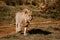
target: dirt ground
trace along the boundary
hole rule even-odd
[[[15,26],[12,26],[12,24],[9,23],[8,24],[0,24],[0,40],[60,40],[60,28],[59,28],[60,27],[60,20],[48,20],[48,19],[47,20],[33,20],[31,22],[27,29],[29,31],[27,33],[29,34],[26,36],[23,35],[23,33],[15,33]],[[23,31],[23,28],[22,28],[22,31]],[[11,26],[12,26],[12,27]]]
[[[20,5],[20,2],[21,0],[18,1],[18,0],[11,0],[11,1],[10,0],[6,0],[6,1],[5,0],[0,0],[1,2],[0,2],[0,40],[60,40],[60,2],[58,2],[59,0],[57,2],[56,1],[49,0],[49,2],[48,1],[46,1],[47,2],[47,5],[45,4],[45,0],[41,0],[41,1],[44,1],[40,3],[39,0],[38,1],[33,1],[32,5],[31,4],[29,5],[29,3],[28,3],[28,5],[23,5],[24,4]],[[33,16],[33,20],[30,22],[30,24],[28,25],[28,27],[27,27],[27,35],[25,36],[23,34],[24,27],[21,28],[22,29],[22,32],[21,33],[19,32],[19,33],[15,33],[16,30],[15,29],[16,26],[15,26],[15,13],[22,10],[22,9],[27,8],[31,10],[33,14],[32,16]],[[23,2],[23,3],[26,3],[22,1],[21,3]],[[6,5],[5,2],[7,2]],[[28,0],[27,2],[29,2]],[[44,5],[46,6],[44,7]],[[42,5],[39,4],[42,4]],[[3,2],[3,1],[5,1]],[[40,7],[40,6],[42,6]],[[26,0],[25,0],[26,1]],[[52,3],[51,2],[52,2]]]

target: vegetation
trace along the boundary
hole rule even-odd
[[[37,30],[40,31],[37,33],[35,35],[34,33],[30,34],[30,31],[28,30],[29,32],[28,32],[29,33],[28,36],[24,36],[18,33],[19,34],[7,35],[7,36],[0,38],[0,40],[2,39],[2,40],[5,40],[6,39],[6,40],[17,40],[18,39],[18,40],[21,39],[21,40],[60,40],[60,32],[59,32],[60,31],[60,23],[57,24],[57,23],[56,24],[51,23],[49,24],[49,23],[44,23],[44,24],[42,23],[42,24],[39,24],[41,21],[44,21],[44,20],[51,20],[52,18],[53,20],[60,20],[60,0],[0,0],[0,24],[6,24],[6,27],[5,28],[2,28],[2,29],[0,28],[0,32],[2,32],[3,31],[3,29],[6,30],[7,27],[7,30],[11,28],[9,26],[11,25],[9,24],[9,26],[8,27],[6,23],[14,23],[12,25],[14,25],[14,27],[11,26],[12,30],[16,26],[14,24],[15,24],[15,14],[17,11],[21,11],[23,8],[27,8],[30,9],[33,12],[33,19],[31,23],[35,23],[35,24],[30,24],[29,26],[31,26],[32,28],[35,27],[35,28],[39,28],[39,27],[46,27],[46,28],[42,28],[42,30],[40,30],[41,28]],[[45,33],[44,32],[47,32],[50,33],[49,35],[45,35]],[[34,30],[32,30],[32,33]],[[47,26],[48,26],[48,29]],[[39,33],[39,32],[41,32]],[[46,30],[46,31],[45,31]],[[35,31],[36,32],[36,31]],[[51,32],[51,33],[50,33]]]

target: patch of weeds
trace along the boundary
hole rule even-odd
[[[12,37],[9,35],[6,36],[1,38],[8,39]]]
[[[53,31],[53,27],[51,26],[50,25],[47,29],[47,30],[52,32]]]

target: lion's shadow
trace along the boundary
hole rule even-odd
[[[27,32],[30,34],[42,34],[47,35],[52,33],[53,32],[46,31],[40,30],[42,29],[33,29]]]

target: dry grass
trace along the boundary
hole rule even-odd
[[[24,36],[23,34],[17,33],[17,34],[14,33],[14,34],[9,34],[10,33],[14,31],[15,32],[15,12],[16,12],[24,8],[24,7],[20,6],[13,7],[13,6],[2,6],[0,7],[0,35],[4,37],[0,37],[0,40],[60,40],[60,20],[53,20],[51,18],[46,18],[41,16],[34,16],[34,15],[36,15],[36,14],[34,14],[34,13],[39,13],[39,12],[35,12],[33,11],[33,19],[28,27],[28,35],[27,36]],[[30,10],[36,9],[32,7],[32,8],[30,6],[26,8],[29,8]],[[4,36],[3,35],[8,34],[8,35]],[[42,23],[42,22],[45,22],[45,23]],[[49,22],[50,20],[51,22]],[[30,7],[30,8],[29,7]],[[31,8],[31,9],[30,8]],[[33,8],[33,9],[32,8]],[[4,10],[5,10],[5,11]],[[37,14],[38,15],[38,14]]]

